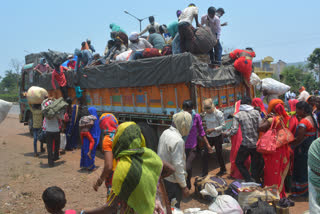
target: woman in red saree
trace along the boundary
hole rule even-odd
[[[231,145],[230,159],[231,167],[230,171],[230,175],[232,178],[239,179],[243,179],[243,178],[240,172],[237,167],[235,162],[239,148],[241,144],[242,140],[242,134],[240,124],[239,127],[237,134],[232,136],[231,139],[232,147]],[[235,106],[235,110],[234,115],[238,113],[240,108],[241,100],[240,100],[236,102]],[[249,170],[250,164],[250,158],[248,158],[248,160],[246,162],[246,166]]]
[[[278,148],[274,153],[270,154],[263,154],[265,164],[264,173],[264,185],[267,186],[277,185],[280,193],[280,197],[282,198],[286,197],[284,181],[289,171],[290,167],[290,156],[292,155],[292,151],[289,145],[287,144]],[[259,130],[264,132],[268,130],[273,122],[274,122],[277,130],[282,129],[283,125],[289,128],[289,129],[294,135],[296,126],[293,124],[290,127],[289,123],[297,123],[295,120],[290,120],[290,117],[285,110],[284,107],[283,101],[275,99],[270,102],[268,110],[269,115],[272,111],[275,115],[275,116],[268,119],[266,118],[262,124],[260,125]]]

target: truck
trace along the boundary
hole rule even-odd
[[[112,113],[117,117],[120,122],[129,121],[134,121],[140,126],[149,148],[156,150],[157,148],[158,139],[163,131],[172,124],[172,115],[180,111],[184,100],[192,100],[195,105],[196,112],[202,113],[202,101],[208,98],[212,98],[217,108],[223,111],[226,119],[234,112],[234,103],[246,95],[246,91],[243,78],[234,68],[232,63],[226,62],[218,69],[211,68],[208,64],[201,61],[195,56],[189,53],[181,54],[150,58],[133,61],[119,62],[110,64],[88,67],[77,73],[70,71],[65,72],[68,85],[68,96],[75,97],[75,79],[80,78],[79,84],[83,92],[86,104],[90,107],[95,107],[100,114],[107,112]],[[45,57],[49,63],[55,61],[49,58],[60,53],[56,53],[41,52],[41,53],[26,56],[26,63],[21,72],[20,99],[20,121],[27,125],[32,124],[32,113],[28,107],[25,92],[33,85],[42,87],[48,90],[49,95],[57,98],[62,96],[58,84],[56,90],[53,90],[50,73],[36,77],[33,68],[38,62],[40,57]],[[227,120],[227,127],[231,125],[231,120]],[[252,94],[255,92],[252,87]]]

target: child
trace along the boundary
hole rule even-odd
[[[53,186],[48,188],[43,192],[42,197],[42,198],[45,204],[46,209],[49,213],[54,214],[76,214],[76,211],[74,210],[67,210],[64,212],[63,213],[63,209],[65,206],[67,201],[66,200],[64,191],[60,188],[56,186]]]

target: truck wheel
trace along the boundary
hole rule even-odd
[[[29,132],[32,137],[33,137],[33,126],[32,113],[29,113],[28,124]]]
[[[158,139],[157,135],[155,131],[151,126],[144,122],[143,122],[138,123],[138,124],[144,137],[146,141],[146,146],[151,149],[155,152],[157,152],[158,143]]]

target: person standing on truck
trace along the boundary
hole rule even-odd
[[[206,135],[202,125],[202,121],[201,116],[194,111],[194,106],[191,100],[185,100],[183,103],[183,111],[189,112],[192,116],[192,126],[188,136],[185,137],[185,142],[186,164],[186,170],[188,175],[187,178],[187,186],[190,191],[191,187],[192,167],[192,164],[197,155],[197,147],[198,143],[197,139],[198,135],[205,144],[204,146],[208,148],[207,149],[210,154],[214,152],[210,145],[205,135]]]
[[[172,165],[175,169],[174,173],[168,177],[164,179],[164,183],[168,196],[170,202],[174,197],[177,201],[177,204],[175,204],[175,207],[180,208],[180,203],[182,199],[182,196],[187,197],[189,196],[189,190],[187,186],[186,179],[187,175],[186,168],[185,143],[182,137],[187,136],[190,131],[192,123],[192,116],[187,111],[182,111],[173,115],[173,122],[171,127],[164,131],[160,137],[158,147],[158,154],[163,161],[167,162]]]
[[[220,65],[221,63],[222,47],[220,43],[221,28],[220,19],[217,15],[216,17],[216,9],[213,7],[209,7],[208,9],[208,13],[201,18],[201,25],[204,25],[210,28],[214,36],[215,34],[217,39],[217,43],[214,47],[214,52],[213,49],[209,51],[211,63]]]
[[[34,157],[38,157],[39,155],[37,151],[37,148],[38,134],[42,127],[43,121],[43,117],[41,109],[41,104],[29,104],[30,111],[32,112],[32,126],[33,130],[34,146]],[[40,145],[41,153],[45,152],[45,150],[43,147],[43,142],[41,142],[41,147]]]
[[[160,33],[160,25],[156,22],[155,21],[154,16],[150,16],[149,18],[149,22],[150,24],[141,32],[140,32],[139,36],[143,35],[144,34],[148,31],[153,27],[155,29],[156,33]]]
[[[216,153],[219,165],[220,165],[220,170],[217,174],[217,176],[221,176],[225,174],[226,174],[226,170],[225,163],[223,158],[222,151],[223,138],[222,131],[225,126],[224,114],[216,108],[214,104],[212,99],[207,99],[203,101],[204,110],[206,114],[204,117],[204,119],[206,122],[207,129],[206,132],[208,140],[211,146],[215,146]],[[208,151],[206,147],[204,147],[204,151],[201,152],[202,156],[202,176],[206,176],[208,173]]]
[[[193,43],[193,42],[195,31],[194,26],[193,28],[192,23],[194,18],[196,22],[196,27],[200,27],[200,25],[198,21],[198,9],[195,4],[191,3],[187,8],[185,8],[179,17],[178,32],[179,30],[180,40],[180,48],[182,53],[188,51],[188,43]]]

